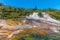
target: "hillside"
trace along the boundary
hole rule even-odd
[[[14,6],[4,5],[0,3],[0,40],[60,40],[60,21],[57,21],[60,20],[60,10],[54,9],[53,8],[46,8],[46,9],[37,9],[37,7],[34,8],[22,8],[20,7],[21,8],[13,7]],[[45,14],[46,14],[46,17],[44,17]],[[57,19],[56,21],[55,19]],[[44,15],[41,14],[44,14]],[[48,35],[50,35],[48,36]],[[43,17],[42,17],[43,16]],[[28,17],[28,18],[27,17]],[[13,19],[13,20],[12,20]],[[18,20],[18,21],[17,21]],[[59,24],[59,25],[58,24]]]
[[[37,7],[33,8],[28,8],[30,9],[26,8],[19,8],[6,5],[4,5],[0,3],[0,19],[18,19],[22,17],[26,17],[24,16],[28,15],[33,12],[39,12],[40,17],[41,16],[41,12],[47,12],[51,15],[50,16],[56,19],[60,20],[60,10],[55,9],[51,8],[41,9],[37,9]]]

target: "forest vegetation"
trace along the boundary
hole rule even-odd
[[[34,8],[19,8],[11,6],[5,5],[1,3],[0,4],[0,19],[14,19],[19,20],[17,19],[23,18],[33,12],[38,12],[41,17],[41,12],[48,12],[52,18],[54,18],[58,20],[60,20],[60,10],[59,10],[52,8],[39,9],[38,9],[36,5]]]

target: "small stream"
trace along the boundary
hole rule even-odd
[[[13,26],[17,28],[23,28],[21,29],[25,28],[29,28],[29,25],[28,24],[24,25],[20,25],[17,24],[13,25]]]

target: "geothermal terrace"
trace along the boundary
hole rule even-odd
[[[58,33],[60,32],[56,29],[60,28],[60,21],[54,19],[50,17],[48,13],[44,12],[42,13],[43,17],[38,16],[38,13],[34,12],[34,13],[28,16],[27,15],[25,19],[21,21],[22,20],[17,21],[11,20],[0,20],[0,39],[1,39],[5,37],[10,38],[15,34],[17,34],[21,32],[22,31],[24,31],[21,29],[28,28],[34,28],[43,29],[48,33]],[[17,25],[17,23],[18,23],[18,24]]]

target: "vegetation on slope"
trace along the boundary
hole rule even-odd
[[[60,20],[60,10],[55,9],[51,8],[41,9],[37,9],[37,7],[33,8],[18,8],[10,6],[4,5],[1,3],[0,4],[0,18],[3,19],[16,19],[16,20],[22,17],[26,17],[24,16],[28,15],[33,12],[38,12],[41,17],[41,12],[47,12],[51,15],[50,16],[56,19]]]

